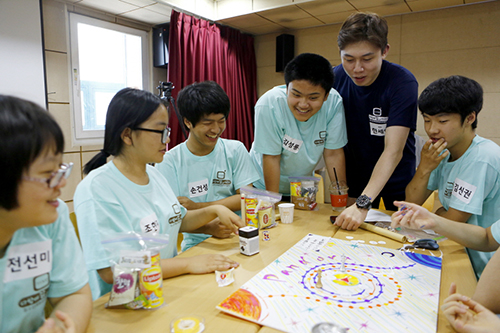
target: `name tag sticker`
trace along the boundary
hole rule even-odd
[[[385,136],[386,126],[386,124],[382,124],[370,122],[370,134],[373,136]]]
[[[158,219],[155,213],[152,213],[152,214],[141,219],[140,224],[141,230],[145,233],[155,232],[159,232],[160,231]]]
[[[287,150],[293,153],[298,153],[303,143],[303,141],[296,139],[292,138],[289,136],[285,134],[284,138],[283,139],[283,143],[282,147],[286,150]]]
[[[189,194],[191,198],[206,195],[208,192],[208,179],[204,179],[199,181],[188,183],[189,190]]]
[[[454,184],[452,192],[453,197],[454,196],[461,201],[467,204],[469,204],[477,188],[477,187],[457,178],[456,177]]]
[[[6,283],[13,281],[39,276],[50,272],[52,268],[52,240],[49,239],[45,241],[14,246],[9,249],[3,282]]]

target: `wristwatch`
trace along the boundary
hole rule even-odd
[[[371,202],[371,198],[366,195],[363,194],[356,199],[356,206],[361,209],[365,209],[369,210],[370,209],[372,204]]]

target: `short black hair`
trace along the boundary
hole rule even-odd
[[[308,81],[314,85],[319,85],[328,93],[333,85],[334,77],[333,68],[328,60],[320,55],[309,53],[302,53],[290,61],[285,68],[284,75],[286,85],[295,80],[304,80]]]
[[[228,96],[224,90],[214,81],[204,81],[198,83],[196,82],[183,88],[179,93],[177,99],[177,104],[181,117],[186,119],[194,126],[205,116],[212,114],[223,114],[227,120],[230,110],[230,101]],[[185,128],[189,131],[184,122],[182,122]]]
[[[122,152],[123,143],[121,136],[122,131],[127,128],[135,129],[152,115],[158,108],[162,104],[166,106],[164,102],[157,96],[147,91],[131,88],[124,88],[116,93],[109,104],[106,117],[105,129],[104,146],[100,153],[94,156],[84,167],[84,173],[87,174],[91,171],[105,164],[106,160],[109,155],[116,156]]]
[[[361,42],[365,41],[370,43],[381,49],[382,53],[385,50],[388,43],[387,34],[388,36],[388,25],[385,19],[374,13],[364,13],[360,12],[351,14],[344,22],[339,32],[337,39],[339,50],[344,50],[349,44]]]
[[[480,84],[474,80],[463,76],[455,75],[445,78],[441,78],[433,82],[421,92],[418,102],[418,106],[422,114],[435,115],[441,113],[456,113],[461,115],[462,123],[464,122],[467,116],[474,112],[476,113],[476,120],[471,124],[474,130],[477,126],[477,117],[482,108],[483,102],[483,90]]]
[[[52,116],[40,106],[32,102],[12,96],[0,95],[0,193],[0,207],[10,211],[18,207],[18,188],[24,173],[28,172],[31,165],[40,155],[50,149],[56,154],[62,153],[64,148],[64,137],[61,129]]]

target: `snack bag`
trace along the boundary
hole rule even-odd
[[[316,194],[318,191],[318,186],[320,179],[315,177],[289,177],[290,185],[290,190],[291,202],[294,203],[297,209],[306,210],[318,210],[316,199]]]
[[[136,309],[153,309],[161,307],[164,303],[162,285],[163,278],[160,263],[160,249],[168,245],[169,235],[147,234],[131,233],[117,233],[110,238],[102,241],[103,246],[110,256],[110,261],[113,273],[113,285],[108,303],[105,304],[106,308]]]
[[[113,276],[114,278],[113,287],[110,294],[110,298],[106,306],[108,308],[124,308],[133,309],[144,308],[147,302],[145,298],[141,296],[138,281],[138,277],[139,269],[124,267],[116,264],[113,268]]]
[[[241,203],[242,209],[241,213],[245,223],[248,226],[252,226],[258,228],[269,228],[276,225],[274,205],[281,200],[281,194],[246,186],[240,189],[242,205]]]

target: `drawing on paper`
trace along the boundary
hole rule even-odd
[[[396,250],[309,234],[217,306],[219,310],[244,319],[287,332],[309,332],[314,325],[320,322],[334,322],[343,327],[349,328],[349,332],[436,332],[441,266],[441,258],[409,252],[404,252]]]

